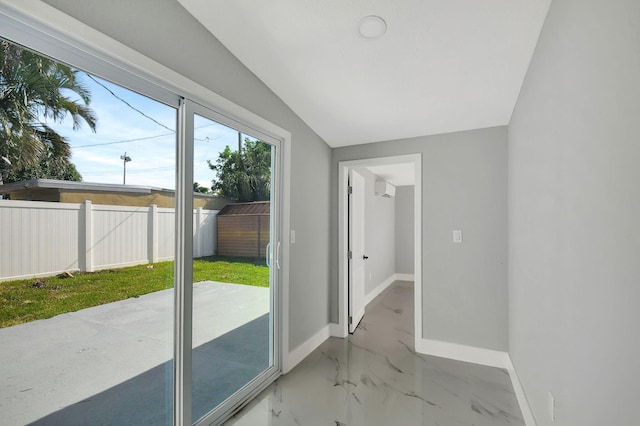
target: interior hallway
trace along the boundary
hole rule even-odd
[[[287,375],[280,378],[226,424],[236,426],[269,425],[274,426],[295,425],[368,426],[381,425],[468,426],[525,425],[508,374],[506,370],[418,354],[414,352],[413,321],[413,282],[396,281],[368,305],[363,320],[354,334],[345,339],[329,338]]]

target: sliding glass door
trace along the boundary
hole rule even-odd
[[[282,141],[191,100],[184,100],[175,88],[126,71],[91,56],[83,69],[72,66],[77,60],[83,63],[82,50],[59,60],[32,51],[56,52],[44,34],[35,45],[0,38],[1,84],[4,96],[0,111],[0,229],[0,374],[3,417],[8,424],[165,424],[169,425],[218,424],[280,374],[279,272],[280,258],[280,178]],[[56,110],[41,106],[39,99],[51,100],[54,94],[62,107]]]
[[[173,369],[174,251],[177,105],[169,105],[40,54],[6,39],[0,39],[0,200],[0,384],[0,423],[8,425],[172,424]]]
[[[178,299],[185,300],[183,316],[177,319],[185,338],[179,350],[183,369],[181,373],[183,384],[180,395],[185,410],[182,421],[207,424],[222,418],[258,390],[278,373],[276,342],[278,251],[277,186],[278,141],[244,126],[193,102],[186,101],[181,108],[182,122],[186,129],[184,150],[179,154],[186,166],[182,169],[185,211],[193,212],[193,221],[184,220],[181,224],[185,236],[192,235],[191,253],[185,252],[184,269],[181,273],[181,285],[177,287]],[[189,406],[191,411],[189,420],[187,410]]]

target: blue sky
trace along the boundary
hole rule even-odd
[[[97,130],[94,134],[86,124],[74,132],[70,118],[61,123],[48,123],[57,131],[68,139],[72,148],[72,161],[77,167],[85,182],[93,182],[123,184],[123,162],[119,157],[125,153],[133,160],[127,163],[126,183],[132,185],[146,185],[171,189],[175,189],[175,157],[176,145],[175,132],[177,111],[173,108],[95,77],[96,82],[80,71],[79,76],[92,95],[90,106],[97,116]],[[215,174],[207,165],[207,160],[215,161],[227,144],[233,149],[237,147],[238,134],[235,130],[201,117],[196,117],[195,126],[194,164],[194,180],[203,186],[210,187]]]

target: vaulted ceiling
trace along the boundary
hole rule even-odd
[[[180,0],[178,1],[331,146],[335,147],[495,126],[508,124],[551,0],[232,0]],[[387,32],[376,38],[363,37],[359,31],[361,19],[372,15],[384,19]]]

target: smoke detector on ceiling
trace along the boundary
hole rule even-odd
[[[362,18],[359,23],[359,33],[363,38],[370,39],[377,39],[381,37],[386,33],[387,27],[385,20],[378,16],[374,15],[370,15]]]

